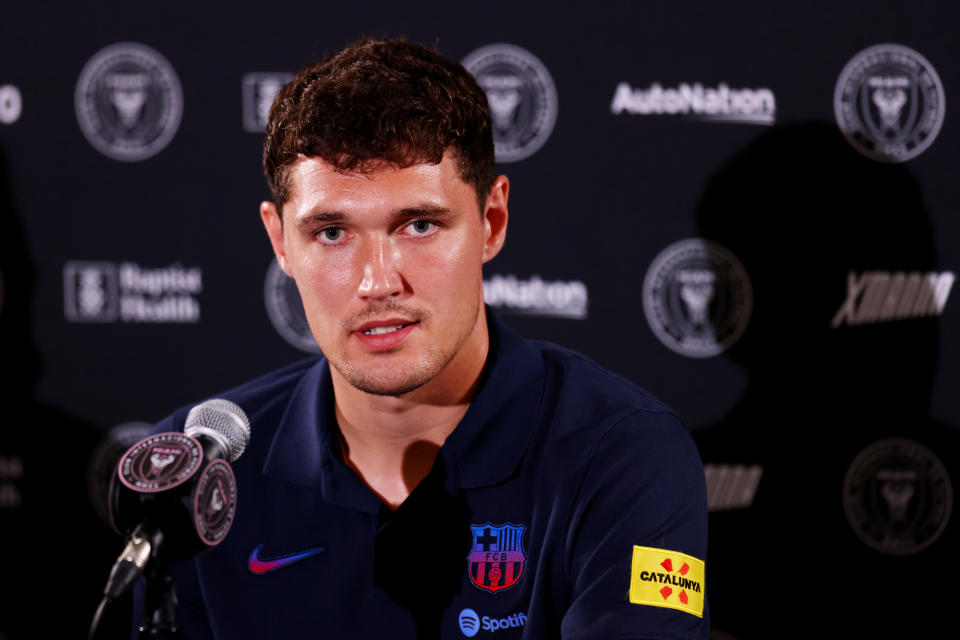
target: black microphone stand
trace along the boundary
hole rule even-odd
[[[143,623],[139,629],[139,639],[144,640],[179,640],[183,637],[176,623],[177,598],[173,578],[166,563],[156,562],[146,576],[143,607]]]

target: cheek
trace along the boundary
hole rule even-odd
[[[454,302],[464,302],[471,299],[470,293],[477,287],[482,279],[480,243],[462,240],[431,247],[404,255],[404,266],[401,271],[411,276],[411,283],[416,294],[419,285],[422,293],[426,293],[425,288],[452,297]]]
[[[293,273],[303,298],[314,300],[314,305],[324,307],[334,305],[350,288],[354,281],[354,271],[352,258],[347,251],[335,252],[305,251],[298,254],[298,258],[293,264]]]
[[[348,255],[344,251],[344,255],[338,256],[328,256],[321,260],[317,259],[316,272],[321,282],[324,286],[328,287],[333,291],[339,291],[349,289],[354,282],[356,271],[352,257]]]

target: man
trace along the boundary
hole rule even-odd
[[[274,197],[259,210],[281,268],[296,281],[312,331],[324,355],[280,370],[223,395],[243,407],[253,425],[250,447],[234,464],[239,502],[232,530],[220,546],[175,570],[181,624],[187,638],[461,638],[497,632],[499,638],[585,638],[706,637],[709,629],[704,589],[706,502],[702,468],[691,439],[677,417],[657,400],[577,354],[517,337],[483,303],[482,266],[502,248],[507,230],[509,181],[494,175],[490,118],[485,95],[464,68],[410,42],[364,40],[304,69],[276,97],[266,135],[263,163]],[[186,409],[159,424],[160,431],[182,430]]]

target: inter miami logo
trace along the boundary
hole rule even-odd
[[[740,261],[727,249],[711,241],[700,238],[689,238],[671,244],[656,257],[647,271],[643,287],[643,304],[646,317],[652,330],[665,346],[686,357],[704,358],[717,355],[733,345],[744,333],[752,312],[753,295],[749,276]]]
[[[111,45],[97,52],[83,67],[75,91],[75,107],[79,125],[86,138],[98,151],[115,160],[131,162],[144,160],[160,152],[173,138],[179,126],[183,110],[183,96],[179,79],[172,66],[160,53],[145,45],[133,42],[123,42]]]
[[[526,526],[509,524],[495,525],[488,523],[481,525],[471,525],[473,536],[473,547],[467,558],[469,575],[472,583],[478,588],[492,592],[512,587],[519,581],[523,573],[526,558],[522,548],[522,538]]]
[[[533,54],[518,46],[500,43],[484,46],[470,53],[461,63],[474,76],[486,95],[489,103],[492,122],[496,161],[504,163],[525,159],[540,149],[550,136],[557,118],[558,106],[557,90],[546,66]]]
[[[845,137],[857,151],[872,159],[887,162],[903,162],[920,154],[933,143],[943,123],[945,112],[945,97],[944,86],[934,67],[920,53],[901,45],[887,43],[870,47],[857,54],[844,68],[836,85],[834,96],[834,111],[839,126]]]
[[[904,438],[887,438],[872,443],[860,452],[849,467],[843,485],[844,509],[850,526],[863,542],[877,551],[892,555],[906,555],[916,553],[933,544],[946,529],[953,509],[952,483],[946,467],[934,452],[919,442]]]
[[[231,466],[222,460],[215,460],[208,465],[201,474],[194,496],[194,521],[197,532],[204,543],[211,546],[219,544],[230,529],[236,511],[236,482]]]
[[[272,324],[279,334],[291,345],[308,353],[320,353],[321,351],[313,336],[307,320],[300,295],[294,280],[283,272],[276,260],[272,259],[266,275],[264,289],[267,312]]]
[[[178,432],[165,432],[149,436],[133,445],[121,458],[117,469],[120,481],[131,490],[141,493],[154,493],[171,489],[184,483],[197,471],[203,458],[203,452],[200,444],[196,439]]]

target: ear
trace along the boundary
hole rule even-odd
[[[508,209],[509,179],[504,175],[499,175],[495,181],[487,198],[483,218],[485,230],[485,237],[482,260],[485,264],[497,255],[505,242],[508,219]]]
[[[285,251],[283,228],[279,212],[273,202],[265,201],[260,204],[260,215],[278,262],[281,268],[287,275],[292,277],[288,269],[287,261]]]

